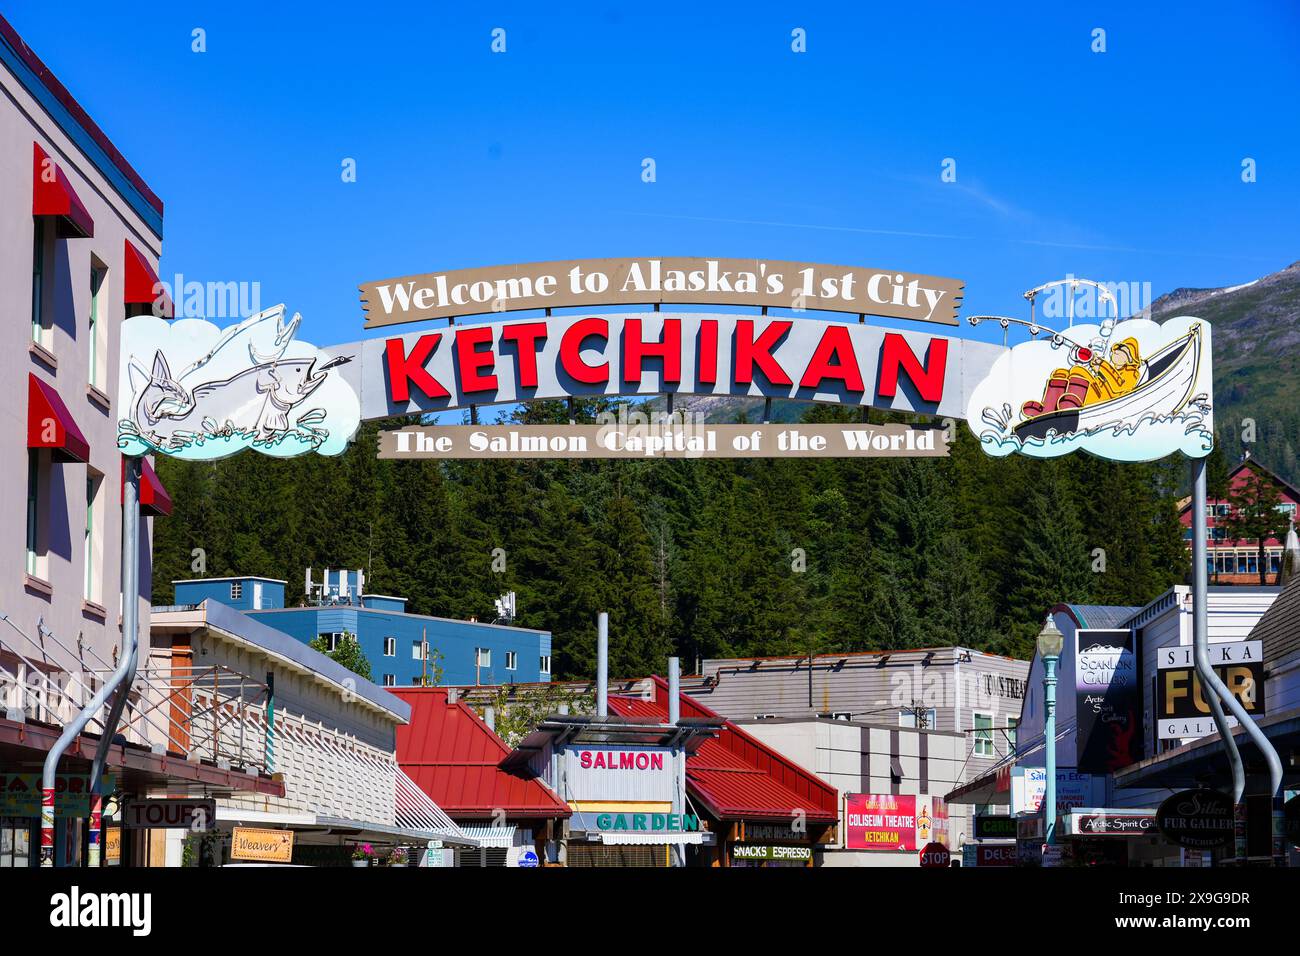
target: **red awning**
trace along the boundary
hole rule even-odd
[[[28,444],[28,448],[48,448],[54,450],[56,459],[87,463],[90,454],[89,445],[60,396],[53,386],[43,381],[33,373],[29,373]]]
[[[57,234],[62,238],[91,238],[94,233],[94,222],[88,211],[77,195],[64,171],[58,167],[38,143],[34,143],[33,215],[55,217],[57,224]]]
[[[124,242],[124,299],[128,315],[153,314],[166,318],[173,318],[173,302],[161,287],[157,274],[144,255],[128,240]],[[159,308],[155,311],[155,300],[159,301]]]
[[[147,459],[141,459],[142,468],[139,493],[141,513],[147,516],[159,517],[170,516],[174,507],[171,498]],[[124,500],[126,458],[123,456],[120,474],[120,494]]]

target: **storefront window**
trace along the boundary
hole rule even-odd
[[[23,818],[0,817],[0,868],[23,868],[33,866],[34,862],[32,857],[34,820]]]
[[[991,714],[974,713],[974,754],[978,756],[994,756],[993,735],[993,718]]]

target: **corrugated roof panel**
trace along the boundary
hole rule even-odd
[[[819,778],[793,763],[728,721],[717,738],[708,739],[687,758],[687,782],[692,796],[721,818],[789,820],[794,813],[802,811],[811,822],[833,822],[838,819],[838,792]],[[667,719],[667,684],[655,676],[655,701],[610,695],[610,710],[623,716]],[[717,718],[717,714],[683,693],[679,698],[682,717]]]
[[[537,778],[520,771],[509,771],[498,766],[510,751],[495,733],[464,702],[448,703],[446,688],[397,688],[390,691],[411,705],[410,724],[397,727],[397,758],[400,766],[420,788],[453,817],[488,817],[499,809],[511,816],[565,817],[571,813],[567,805]]]

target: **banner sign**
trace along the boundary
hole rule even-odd
[[[268,829],[244,827],[234,827],[232,833],[231,860],[256,862],[291,863],[294,838],[294,832],[290,830]]]
[[[1163,802],[1157,812],[1157,825],[1165,837],[1176,844],[1193,849],[1207,849],[1223,845],[1232,841],[1234,834],[1234,808],[1231,797],[1218,791],[1203,789],[1194,789],[1176,793]]]
[[[973,865],[984,867],[1012,867],[1017,865],[1019,856],[1017,847],[1015,843],[1001,843],[999,844],[966,844],[974,847],[975,861]]]
[[[124,803],[121,818],[121,825],[129,829],[154,828],[176,828],[196,831],[213,829],[216,825],[216,800],[209,798],[185,798],[181,799],[161,799],[129,800]]]
[[[1141,691],[1139,682],[1135,632],[1128,629],[1079,629],[1076,633],[1075,673],[1077,722],[1077,768],[1083,772],[1106,773],[1137,762],[1143,755],[1143,736],[1140,731]]]
[[[731,848],[731,855],[734,860],[780,861],[784,860],[805,862],[812,859],[812,848],[807,846],[790,846],[733,844]]]
[[[1157,656],[1156,705],[1156,739],[1195,739],[1218,731],[1194,665],[1192,647],[1180,645],[1160,649]],[[1210,665],[1251,716],[1265,716],[1265,680],[1262,641],[1209,644]],[[1237,718],[1225,713],[1230,726],[1237,726]]]
[[[1126,837],[1147,835],[1156,828],[1156,810],[1144,810],[1075,809],[1067,816],[1065,830],[1066,836],[1095,837]]]
[[[1002,348],[983,342],[832,321],[739,314],[623,314],[563,316],[463,325],[331,347],[323,351],[339,364],[339,373],[360,398],[363,419],[576,396],[599,397],[677,395],[755,397],[829,403],[961,417],[973,386],[986,375]]]
[[[172,322],[152,316],[133,317],[123,323],[118,393],[118,448],[128,457],[160,453],[187,460],[215,460],[249,448],[274,457],[290,457],[309,452],[335,456],[345,450],[361,421],[357,392],[338,375],[338,367],[350,360],[346,357],[331,357],[295,337],[301,316],[286,321],[283,305],[256,314],[225,331],[204,320],[185,319]]]
[[[974,819],[974,840],[1013,840],[1017,838],[1017,827],[1015,818],[1008,815],[976,815]]]
[[[1160,324],[1145,319],[1107,320],[1098,325],[1074,325],[1059,333],[1043,328],[1044,337],[1003,351],[988,376],[976,385],[965,417],[987,453],[999,457],[1017,452],[1035,457],[1055,457],[1078,450],[1119,461],[1151,461],[1179,451],[1189,457],[1204,457],[1213,449],[1213,429],[1210,324],[1192,317],[1177,317]]]
[[[854,313],[955,325],[964,287],[959,280],[889,270],[767,260],[669,257],[571,260],[454,270],[365,283],[359,288],[367,328],[496,312],[607,305],[690,304],[787,308]]]
[[[846,830],[845,849],[874,850],[889,850],[915,852],[918,848],[917,841],[916,797],[911,795],[847,794],[845,800]]]
[[[1043,767],[1016,766],[1012,768],[1011,806],[1014,814],[1040,814],[1046,791],[1046,773]],[[1089,774],[1070,769],[1058,768],[1056,786],[1057,810],[1058,816],[1067,813],[1074,807],[1087,806],[1094,802],[1094,778]],[[1031,819],[1037,821],[1035,825],[1041,828],[1042,820],[1040,816]],[[1025,838],[1025,834],[1018,830],[1017,838]],[[1027,822],[1023,818],[1017,821],[1019,825]]]
[[[631,459],[662,458],[684,459],[813,457],[946,457],[949,449],[942,430],[928,426],[852,424],[749,425],[674,422],[628,426],[622,425],[412,426],[380,433],[378,458],[485,459],[507,457],[521,459]]]
[[[0,816],[25,817],[39,817],[41,813],[42,787],[42,775],[38,773],[0,773]],[[55,778],[55,797],[54,812],[56,817],[88,817],[90,810],[90,777],[86,774],[57,774]],[[114,778],[106,775],[102,779],[101,794],[112,794],[116,788]]]

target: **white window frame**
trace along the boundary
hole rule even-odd
[[[86,509],[86,524],[84,536],[84,556],[85,571],[83,583],[83,597],[85,601],[103,606],[103,593],[104,538],[106,483],[104,475],[87,468],[86,479],[87,502]]]
[[[25,568],[27,574],[42,581],[48,580],[47,526],[50,491],[50,464],[48,451],[40,449],[28,449]]]
[[[107,342],[108,321],[106,305],[108,298],[108,267],[92,256],[90,283],[90,303],[88,313],[88,349],[89,355],[88,384],[101,391],[105,390],[107,374]]]
[[[412,660],[421,661],[425,660],[427,655],[427,647],[422,640],[412,640],[411,655]]]
[[[1014,752],[1018,744],[1018,730],[1020,722],[1020,718],[1008,716],[1007,721],[1006,737],[1008,744],[1009,752]]]
[[[491,667],[491,649],[479,647],[475,649],[475,666],[481,669]]]
[[[517,670],[517,652],[511,650],[507,650],[505,656],[505,667],[507,671],[513,671]]]
[[[551,672],[551,655],[542,655],[539,659],[539,673],[549,675]]]
[[[396,653],[396,637],[386,637],[384,640],[384,647],[383,656],[388,657],[395,657]]]
[[[921,708],[926,715],[925,727],[920,727],[915,710],[900,710],[899,715],[899,727],[909,729],[921,729],[932,730],[936,729],[937,719],[937,713],[936,708]]]
[[[972,715],[973,744],[972,755],[979,757],[990,757],[995,756],[996,750],[994,740],[994,714],[987,712],[974,711]],[[980,718],[988,718],[988,727],[979,727]],[[981,744],[987,745],[987,751],[981,749]]]
[[[242,591],[243,581],[234,581],[230,583],[230,600],[234,601],[242,599]]]
[[[396,676],[390,673],[382,674],[382,686],[389,687],[396,686]]]

